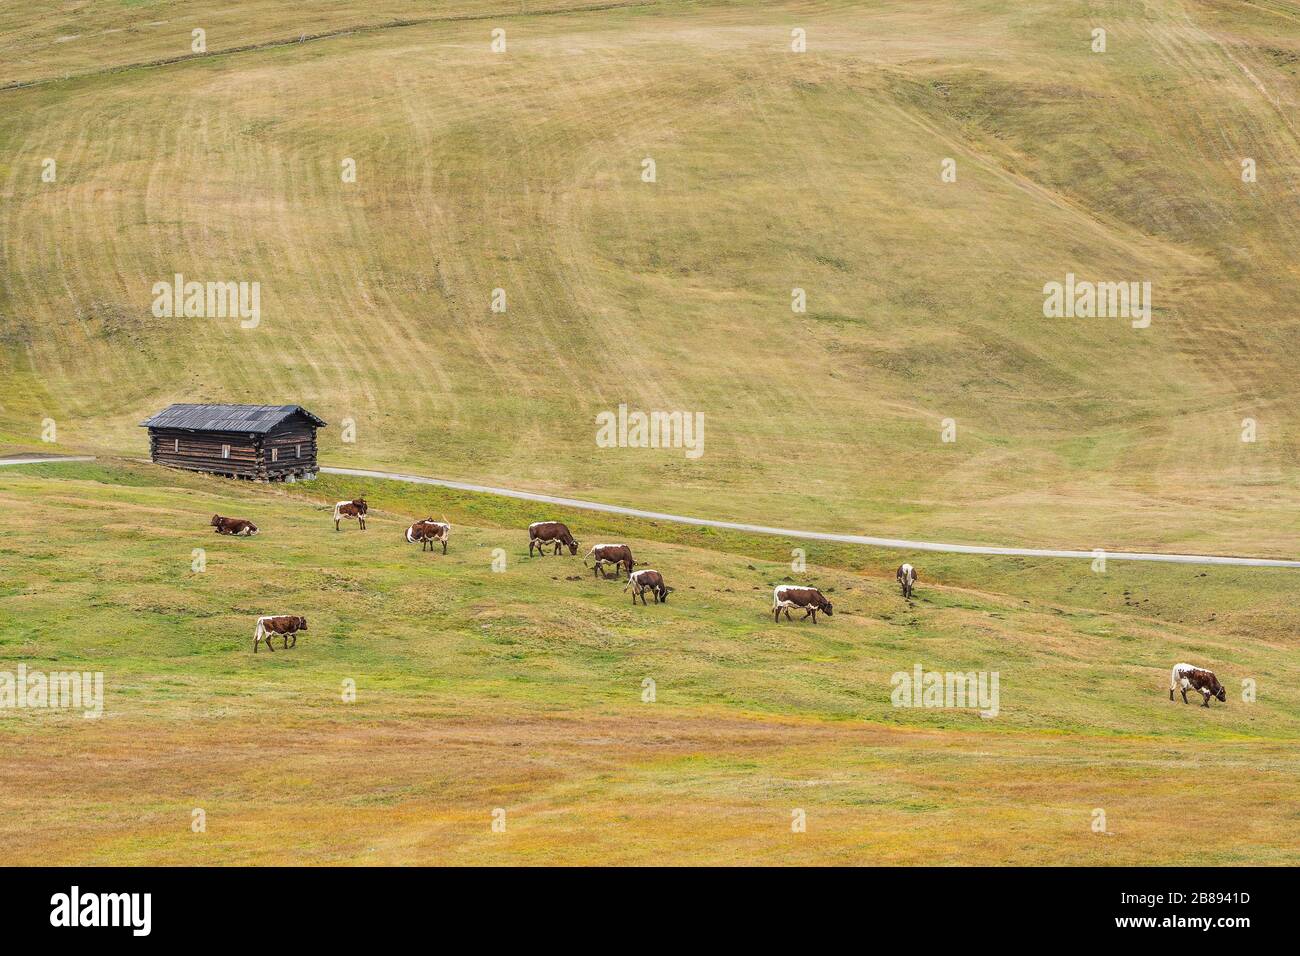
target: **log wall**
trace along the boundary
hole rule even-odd
[[[286,424],[265,435],[209,432],[199,433],[178,429],[150,429],[150,456],[153,461],[166,466],[235,477],[264,480],[282,479],[291,476],[305,477],[318,471],[315,429],[305,424]],[[224,445],[229,445],[229,457],[223,457]]]

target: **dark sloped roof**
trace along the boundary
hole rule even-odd
[[[181,429],[199,431],[266,433],[295,416],[302,416],[316,426],[322,427],[328,424],[298,405],[284,405],[174,404],[141,423],[145,427]]]

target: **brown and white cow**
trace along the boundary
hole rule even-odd
[[[560,522],[552,521],[535,522],[529,526],[529,553],[532,557],[535,546],[539,554],[545,554],[545,545],[554,543],[553,554],[560,554],[562,544],[570,549],[571,555],[576,555],[580,543],[574,539],[566,525]]]
[[[774,620],[779,621],[783,610],[787,620],[791,620],[790,608],[801,608],[805,610],[804,620],[811,616],[815,625],[817,612],[821,611],[830,617],[833,613],[833,606],[817,588],[794,585],[780,585],[775,588],[773,594],[773,602]]]
[[[258,533],[258,527],[250,521],[243,519],[231,518],[213,514],[210,523],[217,533],[238,536],[252,536]]]
[[[918,575],[914,567],[908,563],[904,563],[897,570],[896,575],[896,579],[900,586],[903,596],[908,599],[911,598]]]
[[[294,615],[278,615],[276,616],[263,616],[258,619],[254,637],[254,653],[258,652],[258,646],[261,641],[265,640],[268,650],[273,652],[272,640],[275,635],[281,635],[284,640],[284,649],[296,646],[297,632],[307,630],[307,618]],[[293,640],[292,644],[288,643],[291,636]]]
[[[1198,691],[1204,696],[1203,706],[1208,708],[1210,699],[1213,697],[1226,704],[1226,690],[1212,671],[1185,663],[1179,663],[1173,667],[1171,672],[1170,701],[1174,700],[1175,691],[1180,689],[1183,701],[1186,705],[1188,689]]]
[[[417,522],[406,529],[405,539],[410,543],[421,542],[423,552],[427,547],[431,552],[435,542],[441,542],[444,554],[447,554],[447,547],[450,531],[450,523],[434,521],[431,517]]]
[[[594,558],[593,576],[603,574],[605,564],[613,564],[616,573],[623,568],[630,574],[636,563],[633,557],[630,547],[624,544],[596,544],[584,557],[584,566],[588,566],[587,559]]]
[[[673,589],[665,585],[662,575],[654,569],[643,569],[638,571],[630,572],[627,583],[623,590],[627,591],[630,586],[633,590],[632,601],[634,605],[639,595],[643,605],[647,604],[644,594],[648,591],[654,595],[656,603],[666,603],[668,594]]]
[[[333,518],[336,527],[336,531],[340,530],[339,525],[340,521],[345,518],[358,520],[361,531],[366,530],[366,517],[368,510],[368,506],[364,498],[358,498],[351,501],[344,501],[336,503],[333,514]]]

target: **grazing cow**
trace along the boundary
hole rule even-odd
[[[663,578],[657,570],[643,569],[629,573],[628,581],[623,590],[627,591],[629,587],[633,588],[632,604],[635,604],[637,597],[641,598],[643,605],[647,603],[643,593],[647,591],[653,592],[656,603],[666,603],[668,593],[673,589],[665,585]]]
[[[587,558],[594,558],[593,576],[603,574],[603,567],[605,563],[613,564],[616,572],[624,568],[630,574],[636,563],[629,546],[622,544],[596,544],[584,558],[584,566],[587,566]]]
[[[904,563],[898,569],[896,573],[896,579],[900,585],[903,596],[909,600],[912,596],[914,586],[918,578],[918,575],[912,564]]]
[[[249,520],[225,517],[218,515],[213,515],[210,523],[218,534],[226,534],[238,536],[252,536],[258,533],[258,527]]]
[[[551,521],[535,522],[529,526],[529,534],[530,558],[536,546],[539,555],[545,553],[544,548],[546,544],[554,544],[553,554],[559,554],[563,545],[569,547],[571,555],[576,555],[580,543],[574,539],[566,525],[560,522]]]
[[[351,501],[336,502],[333,515],[336,531],[340,530],[339,524],[342,518],[358,519],[360,530],[366,530],[366,517],[368,510],[368,506],[364,498],[358,498]]]
[[[406,530],[405,537],[409,543],[421,542],[423,552],[427,544],[428,550],[432,551],[435,542],[441,542],[444,554],[446,554],[450,528],[449,522],[436,522],[431,518],[427,518],[414,524]]]
[[[833,615],[833,605],[816,588],[793,585],[780,585],[775,588],[773,594],[773,602],[774,620],[779,621],[783,610],[787,620],[791,620],[790,607],[805,609],[804,619],[811,616],[815,625],[817,612],[822,611],[828,616]]]
[[[1203,706],[1208,708],[1211,697],[1217,698],[1221,702],[1226,703],[1226,690],[1212,671],[1184,663],[1179,663],[1172,668],[1171,675],[1170,700],[1174,700],[1175,691],[1180,689],[1183,702],[1187,704],[1187,693],[1189,689],[1198,691],[1204,696]]]
[[[297,632],[307,630],[307,618],[293,615],[281,615],[277,616],[263,616],[258,619],[254,637],[254,653],[258,652],[258,644],[265,639],[269,651],[273,651],[272,639],[276,634],[281,635],[284,640],[284,649],[296,646]],[[293,644],[289,643],[289,637],[293,637]]]

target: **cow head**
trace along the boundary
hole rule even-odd
[[[210,525],[214,527],[220,527],[223,519],[220,515],[214,514],[211,519]]]
[[[568,546],[572,555],[576,555],[579,549],[579,542],[575,539],[570,539]]]
[[[304,617],[298,617],[298,630],[305,630],[308,628],[307,619]]]
[[[821,609],[827,616],[833,616],[833,604],[829,601],[823,601]]]
[[[1220,702],[1226,703],[1226,689],[1216,678],[1214,683],[1213,694]]]
[[[368,506],[364,498],[358,498],[351,503],[358,509],[359,513],[363,515],[367,514]]]

